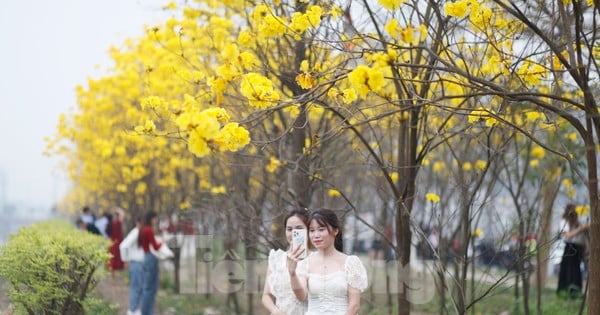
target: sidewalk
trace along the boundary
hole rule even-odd
[[[110,304],[117,306],[117,315],[126,315],[127,311],[128,303],[128,285],[124,282],[123,275],[117,274],[112,278],[110,274],[101,282],[97,286],[94,291],[96,293],[97,297]]]

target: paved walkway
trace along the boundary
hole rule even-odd
[[[124,281],[123,276],[118,274],[113,277],[109,275],[95,288],[95,292],[98,298],[99,298],[106,302],[117,306],[117,315],[126,315],[127,311],[128,301],[128,285]]]

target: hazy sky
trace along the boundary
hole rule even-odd
[[[64,192],[67,186],[64,174],[58,170],[58,159],[42,156],[45,146],[43,138],[54,134],[59,114],[72,112],[76,108],[75,87],[79,84],[85,84],[88,77],[96,77],[101,74],[100,70],[110,65],[108,50],[111,45],[120,46],[125,38],[142,36],[145,25],[151,25],[164,19],[164,14],[160,7],[168,1],[150,0],[0,0],[0,40],[2,44],[0,51],[0,208],[4,197],[7,202],[25,206],[49,208]]]

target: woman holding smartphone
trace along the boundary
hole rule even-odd
[[[284,219],[285,233],[288,244],[288,250],[284,251],[280,249],[270,251],[268,259],[268,265],[262,300],[263,306],[273,315],[303,315],[306,311],[306,302],[302,302],[297,300],[291,287],[287,264],[288,255],[294,250],[299,258],[306,254],[308,250],[305,246],[294,246],[293,238],[293,234],[304,235],[306,239],[307,224],[310,213],[305,209],[298,209],[290,212]]]
[[[336,214],[330,210],[319,210],[312,213],[309,219],[309,239],[317,251],[304,259],[300,259],[302,252],[294,249],[288,256],[288,270],[294,294],[299,301],[307,301],[308,307],[306,315],[353,315],[358,314],[360,307],[360,294],[367,286],[367,275],[365,267],[357,256],[344,254],[342,241],[341,228]]]

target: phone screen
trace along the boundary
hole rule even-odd
[[[301,247],[305,250],[304,251],[301,256],[301,258],[306,258],[308,249],[307,244],[307,230],[305,229],[295,229],[293,230],[292,231],[292,249],[297,249],[295,248]]]

